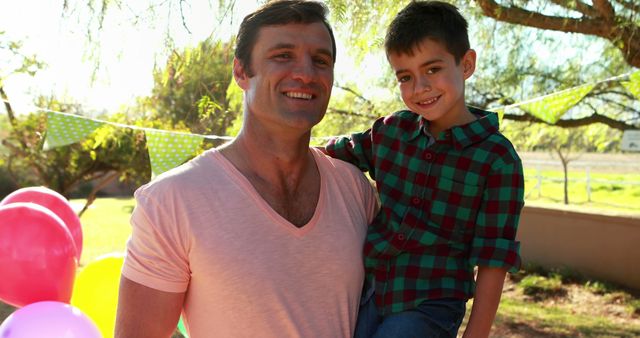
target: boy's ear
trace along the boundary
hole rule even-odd
[[[241,87],[245,91],[248,87],[248,81],[249,77],[245,69],[245,68],[238,59],[234,57],[233,64],[233,75],[235,80],[239,87]]]
[[[464,77],[465,81],[467,79],[474,73],[476,65],[476,54],[475,50],[471,49],[469,49],[463,56],[460,62],[462,67]]]

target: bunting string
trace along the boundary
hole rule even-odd
[[[32,106],[35,111],[45,112],[47,116],[47,129],[43,149],[47,150],[81,141],[103,125],[109,125],[117,127],[144,131],[146,138],[153,176],[158,175],[183,163],[195,154],[204,139],[219,140],[233,140],[232,136],[206,135],[195,134],[184,132],[162,130],[118,123]],[[632,95],[640,100],[640,71],[636,71],[589,84],[581,85],[539,97],[505,106],[490,109],[497,112],[501,119],[506,111],[517,107],[546,122],[554,124],[571,108],[580,102],[597,85],[604,82],[619,81]],[[335,136],[324,136],[311,138],[318,141],[329,140]],[[4,99],[0,99],[7,103],[12,103]]]

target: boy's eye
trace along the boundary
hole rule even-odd
[[[442,69],[439,67],[435,67],[427,69],[426,73],[429,74],[433,74],[438,72]]]

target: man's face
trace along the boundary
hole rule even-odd
[[[426,39],[414,48],[412,55],[393,53],[389,54],[388,58],[398,80],[402,98],[409,109],[435,124],[441,124],[448,127],[455,124],[463,115],[466,110],[464,98],[464,81],[471,76],[475,68],[475,52],[470,49],[456,65],[454,57],[442,43],[430,39]]]
[[[234,74],[239,85],[245,92],[245,110],[252,122],[259,122],[264,126],[288,127],[308,131],[323,118],[327,108],[333,82],[333,60],[331,39],[328,30],[321,22],[307,24],[291,24],[262,27],[259,32],[251,55],[251,69],[253,76],[249,77],[247,70],[234,60]]]

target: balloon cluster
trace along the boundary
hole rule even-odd
[[[86,338],[113,337],[119,277],[123,259],[121,255],[101,258],[89,264],[75,277],[82,250],[82,229],[80,221],[66,198],[54,191],[43,187],[31,187],[18,190],[5,197],[0,203],[0,300],[19,309],[6,318],[0,326],[0,338],[33,338],[37,337]]]

